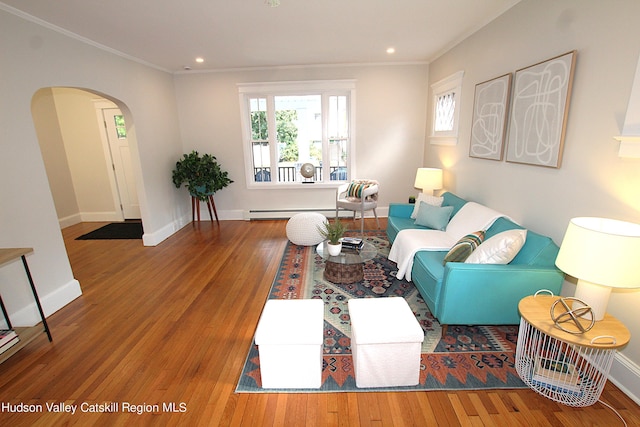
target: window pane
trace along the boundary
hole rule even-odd
[[[348,153],[347,148],[349,140],[349,128],[347,96],[329,96],[329,107],[328,130],[329,145],[330,181],[343,180],[347,180],[347,169]]]
[[[118,139],[125,139],[127,138],[126,129],[125,123],[123,115],[114,115],[113,118],[114,116],[115,127]]]
[[[436,105],[434,131],[452,131],[454,128],[455,97],[455,92],[451,92],[438,97]]]
[[[321,95],[296,95],[292,96],[274,96],[277,139],[278,176],[278,182],[289,182],[302,181],[303,177],[299,173],[300,166],[305,163],[312,163],[318,169],[321,164],[321,145],[319,154],[317,141],[321,141],[322,134]],[[317,175],[314,180],[318,180]]]
[[[268,137],[267,106],[266,98],[253,98],[249,99],[251,119],[251,130],[253,162],[253,172],[255,181],[260,182],[271,181],[269,144]]]

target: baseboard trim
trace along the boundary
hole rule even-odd
[[[117,222],[123,220],[122,215],[114,211],[112,212],[88,212],[80,213],[80,217],[82,222]]]
[[[609,380],[614,384],[638,405],[640,405],[640,367],[630,359],[622,353],[618,352],[615,357],[609,374]]]
[[[156,246],[178,231],[186,225],[192,222],[190,215],[184,215],[156,231],[152,232],[145,232],[143,236],[143,246]],[[264,212],[279,212],[269,218],[269,215],[259,218],[250,218],[250,211],[236,210],[223,210],[218,212],[218,217],[220,221],[231,220],[271,219],[282,219],[281,213],[286,211],[261,211]],[[382,218],[388,216],[388,206],[377,208],[378,217]],[[211,221],[208,215],[201,212],[201,221]],[[341,211],[340,217],[350,218],[349,212]],[[370,210],[365,213],[365,218],[373,218],[373,214]],[[332,214],[327,218],[333,218]],[[336,210],[331,210],[334,214]]]
[[[46,295],[39,295],[41,303],[45,316],[48,317],[83,294],[79,282],[75,279],[56,289],[52,292]],[[33,326],[41,321],[35,300],[26,306],[20,309],[14,313],[10,313],[10,318],[13,326],[24,327],[29,327]]]
[[[82,220],[81,216],[79,213],[72,215],[63,218],[59,218],[59,224],[61,229],[77,224],[82,222]]]
[[[144,246],[156,246],[168,238],[186,225],[190,222],[190,217],[184,216],[170,223],[158,230],[154,232],[147,232],[145,231],[142,238]]]

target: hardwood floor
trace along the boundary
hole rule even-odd
[[[218,226],[209,222],[190,224],[157,247],[143,247],[140,241],[78,241],[74,238],[103,225],[96,223],[79,224],[62,230],[73,270],[83,289],[82,296],[48,318],[54,341],[49,343],[44,334],[0,366],[0,425],[13,426],[94,425],[351,426],[468,426],[515,425],[530,426],[623,425],[619,418],[601,403],[583,409],[568,408],[527,390],[505,390],[446,392],[295,394],[237,394],[233,393],[286,242],[285,221],[224,221]],[[601,398],[622,414],[628,425],[640,425],[640,407],[609,382]],[[50,412],[45,404],[62,403],[79,406],[75,414]],[[43,409],[34,413],[15,413],[17,407],[20,403]],[[165,410],[174,403],[176,412]]]

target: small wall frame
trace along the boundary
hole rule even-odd
[[[515,74],[507,148],[506,161],[511,162],[558,168],[560,167],[561,161],[575,65],[576,50],[519,70]]]
[[[502,160],[509,104],[512,74],[508,74],[477,84],[475,88],[475,92],[469,156],[492,160]]]

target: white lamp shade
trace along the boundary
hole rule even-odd
[[[600,218],[582,217],[572,219],[569,224],[556,260],[557,267],[567,274],[582,280],[609,287],[626,288],[640,288],[640,276],[637,271],[637,267],[640,262],[640,225],[627,222]]]
[[[414,186],[415,188],[419,188],[426,192],[435,190],[443,188],[443,174],[442,169],[434,168],[418,168],[416,175]]]

